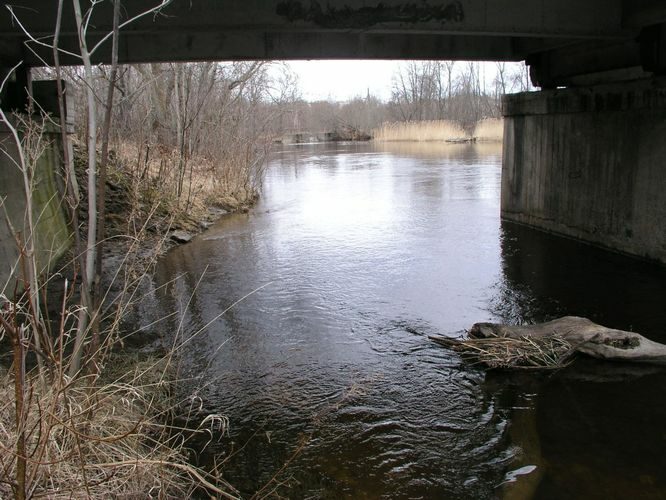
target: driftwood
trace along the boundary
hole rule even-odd
[[[629,361],[633,362],[666,363],[666,345],[652,341],[637,333],[607,328],[581,317],[567,316],[546,323],[522,326],[516,326],[488,323],[476,323],[469,332],[470,339],[459,340],[442,337],[430,337],[435,341],[464,354],[475,358],[480,362],[492,368],[559,368],[569,363],[574,353],[579,352],[599,359]]]

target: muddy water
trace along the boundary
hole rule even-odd
[[[158,265],[156,283],[172,281],[143,314],[143,323],[167,312],[182,311],[182,321],[173,319],[151,328],[165,332],[182,331],[186,337],[200,331],[183,352],[183,374],[199,378],[201,403],[205,411],[224,413],[231,421],[230,435],[210,444],[199,460],[226,459],[223,475],[246,495],[276,493],[289,498],[666,498],[666,372],[660,369],[613,365],[585,360],[564,371],[545,375],[488,374],[463,364],[457,355],[429,342],[428,334],[457,336],[476,321],[540,321],[566,314],[583,315],[608,326],[636,330],[658,341],[666,341],[666,275],[661,269],[582,245],[499,222],[500,147],[450,146],[435,148],[328,144],[292,147],[276,153],[270,163],[262,202],[249,214],[229,216],[189,244],[170,252]]]

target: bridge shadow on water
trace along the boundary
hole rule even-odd
[[[611,363],[582,358],[567,369],[547,375],[521,374],[517,375],[491,374],[486,379],[486,389],[499,395],[500,404],[510,412],[509,440],[521,449],[514,464],[516,471],[528,471],[505,490],[505,498],[525,498],[554,499],[626,498],[649,499],[663,498],[666,488],[663,423],[666,419],[666,369],[658,366]],[[666,318],[666,271],[661,267],[504,221],[501,241],[503,281],[493,303],[494,312],[508,322],[540,322],[564,315],[581,315],[607,326],[639,332],[656,341],[665,342],[664,322]]]
[[[666,332],[663,327],[666,322],[666,309],[663,304],[666,297],[666,269],[660,266],[601,249],[572,240],[555,236],[507,221],[502,223],[501,244],[502,266],[504,281],[494,306],[498,315],[512,322],[540,322],[564,315],[584,316],[607,326],[641,333],[658,342],[666,342]]]

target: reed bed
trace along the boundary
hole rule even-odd
[[[503,120],[500,118],[488,118],[477,122],[473,135],[476,141],[481,142],[503,142]]]
[[[386,123],[372,132],[374,140],[387,142],[394,141],[415,141],[419,142],[434,141],[457,142],[465,142],[470,140],[469,136],[464,131],[459,125],[451,121],[445,120],[435,120],[431,121],[417,121]]]
[[[519,338],[499,337],[460,339],[455,339],[438,336],[429,337],[434,341],[460,354],[466,361],[492,369],[560,369],[571,363],[575,354],[575,348],[565,339],[557,335],[550,335],[542,337],[532,337],[524,336]]]

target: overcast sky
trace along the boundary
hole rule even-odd
[[[398,69],[399,61],[375,61],[355,60],[353,61],[292,61],[287,64],[298,77],[298,82],[304,99],[311,101],[328,99],[342,101],[348,100],[358,96],[366,96],[369,89],[371,94],[384,100],[390,97],[392,75]]]
[[[368,91],[373,95],[383,100],[390,99],[392,75],[406,62],[393,61],[346,60],[348,61],[291,61],[287,64],[297,76],[303,99],[310,101],[328,99],[338,101],[345,101],[358,96],[365,97]],[[481,67],[482,76],[488,86],[492,86],[492,82],[495,76],[495,63],[483,63]],[[465,63],[461,62],[457,65],[462,68]],[[517,65],[520,63],[509,63]]]

